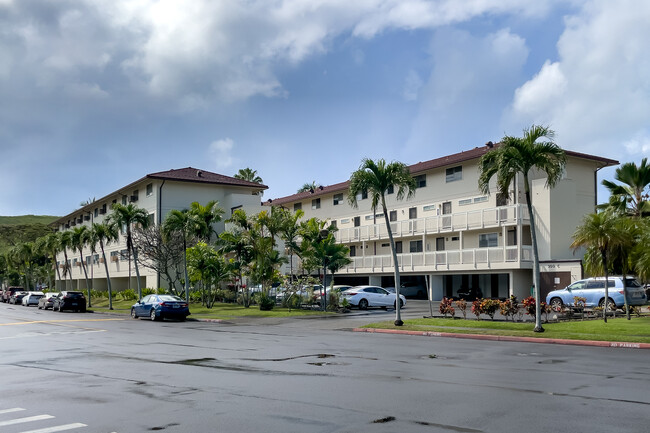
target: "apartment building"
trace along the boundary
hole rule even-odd
[[[395,240],[402,283],[419,289],[421,296],[428,291],[433,300],[456,295],[461,287],[480,289],[485,297],[504,298],[512,294],[522,298],[530,295],[533,267],[531,234],[522,175],[512,184],[508,200],[498,200],[496,193],[484,195],[478,190],[479,158],[495,146],[490,142],[484,146],[408,166],[417,183],[415,197],[397,202],[394,191],[389,190],[386,196],[391,227]],[[618,165],[617,161],[567,150],[566,170],[560,183],[553,189],[545,188],[545,175],[538,173],[530,173],[532,203],[536,217],[538,247],[542,273],[542,293],[567,285],[582,276],[581,257],[570,250],[571,236],[585,214],[594,212],[597,201],[597,171],[606,166]],[[367,195],[357,196],[358,208],[351,207],[347,202],[348,181],[314,190],[266,201],[265,205],[282,206],[291,210],[302,209],[306,218],[316,217],[337,226],[337,241],[349,245],[352,264],[337,272],[336,284],[372,284],[386,287],[394,285],[393,262],[382,209],[373,210]],[[494,178],[491,191],[496,191]]]
[[[148,211],[151,224],[161,224],[172,209],[187,209],[192,202],[198,202],[203,205],[215,199],[224,211],[224,219],[228,218],[234,210],[241,208],[248,212],[259,212],[261,204],[260,194],[268,186],[242,180],[203,170],[188,167],[148,174],[137,180],[56,220],[52,225],[59,231],[70,230],[76,226],[83,225],[90,226],[94,223],[101,223],[110,215],[112,204],[118,203],[125,204],[132,203]],[[129,285],[129,278],[131,288],[138,287],[134,270],[127,259],[126,234],[122,228],[118,242],[109,244],[105,247],[113,290],[125,290]],[[100,252],[92,252],[86,247],[83,252],[83,259],[94,289],[107,290],[106,275]],[[86,283],[78,251],[68,251],[68,268],[71,272],[72,282],[68,276],[65,282],[57,281],[57,287],[73,290],[86,289]],[[151,288],[164,287],[164,282],[156,272],[139,266],[141,286]],[[62,270],[67,266],[62,252],[57,257],[57,266]],[[215,226],[217,232],[224,231],[224,221]]]

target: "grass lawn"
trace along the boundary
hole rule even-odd
[[[650,316],[634,317],[629,321],[624,318],[609,318],[607,324],[600,320],[592,320],[543,323],[544,333],[533,333],[534,324],[530,322],[526,323],[501,322],[438,318],[405,320],[403,327],[397,327],[389,321],[370,324],[365,326],[367,328],[394,329],[455,333],[529,337],[563,339],[626,342],[650,343]]]
[[[315,310],[300,310],[292,309],[290,312],[287,308],[277,307],[270,311],[260,311],[259,306],[252,306],[249,308],[245,308],[239,304],[219,303],[214,304],[213,308],[209,309],[198,303],[190,303],[190,310],[191,313],[190,318],[198,319],[202,318],[207,319],[230,319],[238,317],[285,317],[326,314],[333,314]],[[131,306],[136,302],[134,301],[113,300],[113,313],[129,315]],[[108,299],[92,299],[92,310],[99,312],[108,312]]]

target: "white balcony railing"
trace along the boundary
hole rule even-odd
[[[515,205],[442,215],[436,215],[428,217],[391,223],[391,229],[395,238],[426,234],[433,234],[503,226],[514,226],[520,221],[524,224],[529,224],[528,212],[525,206],[519,204]],[[340,228],[335,234],[337,242],[342,243],[359,242],[367,240],[388,239],[385,223],[382,221],[375,224],[349,228]]]
[[[505,247],[482,248],[416,253],[398,254],[398,260],[400,271],[437,271],[450,269],[459,270],[491,267],[498,264],[501,269],[504,265],[517,265],[515,263],[532,262],[532,246],[510,246]],[[393,269],[392,255],[376,255],[378,256],[351,257],[352,263],[338,271],[342,273],[389,272]],[[521,250],[521,256],[518,255]]]

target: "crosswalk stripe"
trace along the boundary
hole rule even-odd
[[[26,431],[20,433],[52,433],[79,428],[88,426],[86,424],[78,423],[72,423],[74,424],[69,424],[51,427],[41,429]]]
[[[16,412],[23,411],[26,409],[20,408],[12,408],[8,409],[0,410],[0,414],[11,413]]]
[[[4,421],[0,421],[0,427],[5,426],[12,425],[29,422],[55,418],[54,416],[48,415],[37,415],[39,416],[34,416]]]

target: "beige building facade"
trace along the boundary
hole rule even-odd
[[[240,208],[255,213],[261,210],[261,193],[267,186],[246,181],[190,167],[178,169],[148,174],[142,178],[119,189],[60,218],[52,224],[56,231],[70,230],[81,225],[91,227],[93,223],[102,223],[111,213],[111,206],[115,203],[125,204],[132,203],[148,212],[151,223],[160,224],[172,209],[187,209],[193,201],[203,205],[215,199],[224,211],[224,219],[229,218],[233,211]],[[106,272],[99,248],[94,253],[86,246],[81,257],[77,251],[67,250],[68,263],[66,264],[63,252],[57,256],[57,262],[63,281],[57,280],[57,288],[69,290],[86,290],[86,282],[81,262],[82,256],[92,287],[97,290],[107,290]],[[118,291],[137,287],[134,265],[127,260],[126,233],[121,229],[118,242],[107,244],[105,249],[113,290]],[[155,288],[164,286],[164,282],[156,272],[139,266],[141,287]],[[214,226],[218,234],[224,230],[225,224],[222,220]],[[63,271],[66,267],[70,271],[69,276],[63,277]]]
[[[495,193],[485,195],[478,190],[479,158],[495,146],[489,143],[483,147],[408,166],[418,185],[414,198],[396,201],[396,193],[391,191],[386,195],[391,229],[395,239],[402,282],[417,290],[422,298],[428,293],[434,301],[446,296],[456,296],[460,287],[480,289],[485,297],[504,298],[512,294],[521,298],[529,295],[532,281],[532,243],[522,175],[512,184],[508,201],[498,201]],[[594,211],[597,200],[597,171],[604,167],[619,164],[614,160],[568,151],[566,170],[560,183],[552,190],[545,187],[546,177],[538,173],[530,173],[532,203],[536,217],[539,254],[545,270],[559,275],[544,275],[542,292],[547,292],[567,280],[572,281],[581,276],[580,258],[570,248],[571,236],[585,215]],[[370,198],[357,196],[358,208],[349,206],[347,194],[348,181],[310,191],[266,201],[265,205],[282,206],[290,210],[303,209],[306,218],[316,217],[338,226],[337,241],[349,246],[352,263],[338,272],[335,278],[337,284],[371,284],[385,287],[394,285],[393,263],[382,209],[371,210]],[[490,190],[495,191],[495,179]]]

